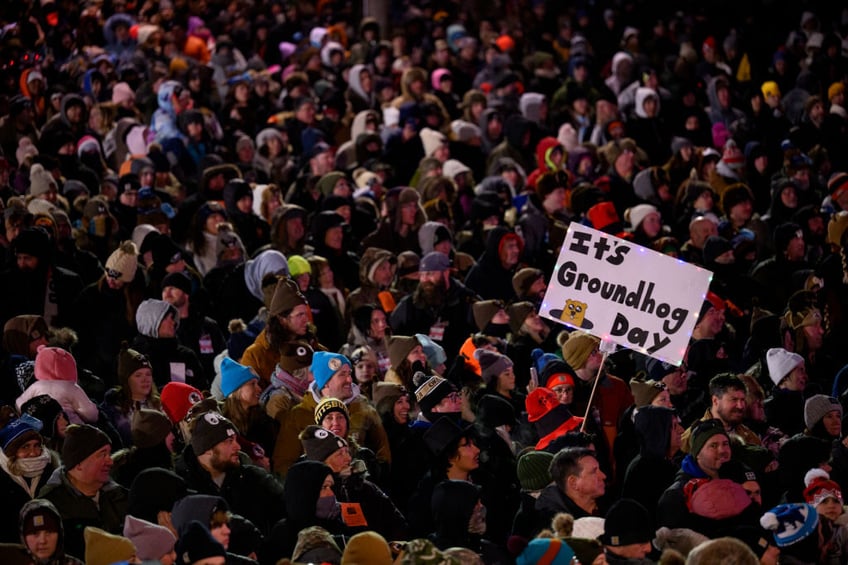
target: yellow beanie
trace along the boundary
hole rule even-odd
[[[84,531],[85,549],[85,564],[90,565],[108,565],[132,559],[136,556],[136,549],[133,543],[126,537],[115,535],[94,527],[86,527]]]
[[[840,82],[835,82],[829,86],[827,93],[829,101],[832,101],[834,97],[839,94],[844,93],[845,89],[844,83]]]
[[[563,359],[575,370],[580,370],[585,364],[589,357],[600,344],[600,339],[588,333],[578,331],[570,334],[566,342],[562,347]]]
[[[778,97],[781,95],[779,87],[777,83],[773,81],[767,81],[762,84],[761,89],[763,96],[767,97],[772,96]]]

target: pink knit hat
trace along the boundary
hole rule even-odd
[[[76,363],[72,355],[67,351],[57,347],[50,347],[42,345],[38,349],[34,369],[35,378],[40,381],[65,381],[77,383],[77,368]]]

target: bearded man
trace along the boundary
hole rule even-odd
[[[400,301],[390,317],[390,324],[395,335],[407,335],[424,334],[443,347],[449,360],[454,359],[463,343],[475,330],[471,305],[480,298],[457,279],[450,275],[451,263],[448,255],[434,250],[423,257],[419,269],[419,281],[415,290]]]
[[[239,455],[240,448],[235,426],[222,415],[216,412],[206,412],[196,417],[191,439],[176,464],[176,470],[185,480],[188,487],[200,494],[219,496],[227,502],[231,511],[248,519],[266,536],[274,525],[286,511],[282,485],[269,473],[260,467],[243,463]]]

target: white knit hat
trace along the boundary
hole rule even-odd
[[[648,215],[653,214],[659,214],[657,208],[649,204],[640,204],[627,210],[626,217],[634,230],[641,224]]]
[[[51,173],[45,170],[41,164],[37,163],[30,168],[30,187],[29,191],[30,195],[37,197],[48,193],[51,184],[57,188],[56,182]]]
[[[796,353],[790,352],[782,348],[772,348],[767,351],[766,358],[770,377],[776,386],[793,370],[804,362],[804,358],[800,355]]]
[[[431,157],[440,146],[447,143],[447,137],[442,133],[432,129],[424,127],[419,134],[424,148],[425,156]]]
[[[126,283],[132,282],[136,276],[138,250],[136,246],[133,242],[128,240],[123,242],[107,259],[105,267],[108,275],[113,278],[118,279]]]

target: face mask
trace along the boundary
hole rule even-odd
[[[425,363],[420,361],[416,361],[412,363],[412,372],[413,376],[416,372],[427,372],[427,368]]]
[[[335,496],[328,496],[326,497],[320,497],[317,502],[316,507],[316,517],[322,519],[332,519],[338,516],[340,512],[338,503]]]

